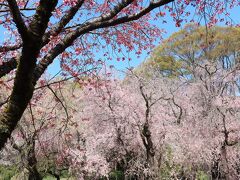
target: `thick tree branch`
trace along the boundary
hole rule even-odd
[[[3,64],[1,65],[0,66],[0,78],[4,76],[10,72],[17,67],[17,62],[15,58],[11,58],[9,61],[1,63]]]
[[[51,41],[50,37],[51,35],[55,35],[59,34],[62,30],[72,19],[76,14],[84,2],[84,0],[79,0],[75,6],[71,7],[68,11],[56,25],[49,31],[43,36],[43,41],[41,45],[42,48],[44,46]],[[16,58],[12,58],[11,61],[11,63],[5,63],[2,65],[0,65],[0,78],[4,76],[17,67]],[[10,46],[4,46],[0,47],[0,52],[10,51],[12,50],[16,50],[22,47],[22,44],[18,44],[20,45]]]
[[[7,1],[9,5],[10,10],[13,17],[13,21],[14,21],[17,27],[18,31],[21,36],[23,40],[23,41],[27,38],[28,34],[28,31],[23,19],[22,18],[21,14],[16,1],[14,0],[7,0]]]
[[[95,26],[98,26],[98,28],[102,28],[109,27],[132,21],[138,20],[139,19],[145,15],[147,14],[154,9],[158,8],[159,7],[174,1],[175,0],[161,0],[159,1],[150,3],[149,6],[143,9],[139,12],[131,15],[127,15],[116,19],[112,19],[108,21],[102,22],[96,22]]]
[[[151,131],[150,130],[149,123],[151,116],[150,118],[151,106],[151,97],[150,97],[145,93],[144,92],[143,85],[140,83],[139,89],[142,96],[145,102],[145,108],[146,106],[145,115],[145,120],[143,124],[143,127],[141,133],[141,137],[146,150],[147,157],[146,161],[148,162],[146,163],[152,163],[152,157],[154,157],[155,153],[153,144],[152,139]]]
[[[152,10],[156,8],[166,4],[173,1],[174,0],[162,0],[154,3],[150,3],[149,6],[143,9],[138,13],[128,16],[126,16],[112,20],[112,18],[116,16],[123,9],[133,2],[133,0],[122,0],[123,4],[119,3],[113,10],[105,15],[103,15],[90,21],[85,23],[77,28],[75,32],[69,34],[64,38],[62,42],[58,44],[55,48],[48,53],[39,64],[35,71],[35,81],[40,78],[40,77],[51,63],[53,62],[54,58],[55,58],[60,54],[68,47],[80,36],[94,30],[102,28],[109,27],[128,22],[139,19],[140,18],[145,15]],[[77,11],[81,6],[83,2],[84,1],[79,1],[76,5],[70,9],[68,14],[65,15],[55,27],[44,35],[44,41],[42,45],[43,46],[47,44],[50,40],[50,38],[49,40],[50,35],[57,34],[66,26],[71,19],[75,15]]]
[[[109,20],[116,16],[116,15],[129,5],[136,0],[123,0],[115,6],[109,13],[102,15],[99,17],[93,20],[96,21],[101,22]]]
[[[16,44],[18,45],[8,46],[0,46],[0,52],[5,52],[17,50],[21,48],[22,46],[22,44]]]
[[[85,0],[78,0],[78,1],[75,6],[71,7],[67,12],[61,19],[51,30],[46,33],[45,34],[43,38],[43,44],[44,42],[43,46],[47,44],[50,40],[50,36],[52,35],[56,35],[55,36],[59,34],[67,24],[71,21],[83,4]]]
[[[17,70],[15,79],[14,83],[14,87],[8,104],[5,110],[1,113],[0,120],[0,149],[3,147],[9,137],[16,126],[28,104],[33,95],[34,87],[37,81],[47,68],[53,61],[56,57],[66,50],[68,47],[72,45],[77,38],[92,31],[103,28],[106,28],[136,20],[140,18],[152,10],[163,5],[173,1],[174,0],[163,0],[155,2],[151,1],[152,2],[148,6],[137,13],[118,18],[115,18],[122,9],[130,4],[133,0],[123,0],[121,4],[117,5],[111,12],[89,21],[85,23],[76,29],[76,31],[72,32],[65,36],[63,40],[54,47],[40,62],[36,68],[36,63],[40,50],[43,46],[44,42],[42,40],[50,18],[53,10],[57,4],[58,0],[40,0],[39,6],[37,8],[36,13],[33,17],[33,19],[30,23],[29,28],[29,36],[23,44],[22,52]],[[77,7],[71,15],[64,21],[63,25],[59,25],[59,30],[67,24],[71,18],[69,17],[73,17],[77,10]],[[81,3],[78,5],[81,6]]]
[[[6,60],[6,62],[3,62],[0,66],[0,78],[6,75],[16,68],[17,66],[17,57],[13,57],[13,58]],[[21,48],[22,46],[22,44],[16,44],[18,45],[8,46],[1,46],[0,48],[0,52],[5,52],[17,50]]]
[[[21,54],[14,81],[14,86],[7,106],[0,115],[0,149],[2,149],[7,140],[11,135],[27,106],[32,97],[34,89],[33,80],[33,73],[36,66],[36,62],[41,48],[42,37],[46,29],[53,10],[54,10],[57,4],[58,0],[50,0],[52,1],[45,0],[41,0],[31,23],[30,24],[29,37],[23,43],[22,54]]]
[[[102,28],[105,28],[125,23],[127,22],[136,20],[147,14],[147,13],[156,8],[166,4],[173,1],[174,0],[162,0],[154,3],[150,3],[149,6],[143,9],[138,13],[133,14],[133,15],[121,17],[114,20],[113,19],[121,10],[129,5],[132,1],[133,0],[126,0],[124,4],[125,5],[117,5],[111,12],[106,15],[103,15],[90,21],[85,23],[79,27],[73,32],[69,34],[46,55],[40,62],[36,68],[34,74],[34,84],[38,80],[48,67],[58,55],[65,51],[69,46],[73,44],[76,39],[80,36],[90,32],[91,31]]]
[[[52,14],[52,12],[55,8],[57,4],[58,0],[50,0],[52,1],[46,0],[40,0],[39,6],[37,7],[36,12],[32,21],[29,26],[30,32],[31,35],[35,38],[36,38],[41,41],[43,34],[44,36],[45,31],[47,28],[49,20]]]

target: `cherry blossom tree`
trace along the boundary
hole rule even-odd
[[[239,176],[235,167],[238,162],[231,157],[236,155],[239,138],[238,108],[239,99],[238,82],[239,73],[238,66],[238,58],[239,51],[237,41],[231,40],[231,37],[238,37],[238,28],[224,28],[216,27],[209,30],[207,34],[201,27],[199,29],[191,25],[166,40],[164,45],[157,48],[152,57],[143,65],[152,67],[154,72],[169,77],[186,81],[186,84],[180,88],[175,97],[175,101],[181,109],[182,119],[181,124],[185,126],[181,131],[189,134],[181,134],[179,141],[184,140],[182,149],[189,153],[189,156],[179,158],[182,162],[185,157],[191,159],[200,160],[194,155],[199,154],[206,158],[203,162],[207,164],[203,165],[209,169],[212,165],[212,178],[233,178]],[[197,134],[199,145],[194,143]],[[153,73],[146,73],[144,74],[152,76]],[[204,143],[204,138],[209,141]],[[208,39],[202,39],[202,35]],[[187,160],[187,164],[193,163]],[[198,145],[200,148],[197,154]],[[172,144],[178,144],[176,141]],[[189,150],[192,146],[193,150]],[[203,144],[200,147],[200,142]],[[221,35],[223,32],[225,36]],[[184,138],[186,135],[187,139]]]
[[[85,94],[81,101],[84,105],[83,111],[76,117],[78,118],[82,116],[86,123],[88,131],[86,136],[86,146],[91,147],[92,151],[105,159],[102,168],[107,165],[108,170],[121,171],[126,178],[150,178],[148,179],[158,178],[165,149],[165,135],[166,131],[165,127],[168,123],[177,125],[180,118],[180,114],[179,106],[177,106],[172,93],[169,92],[168,86],[163,86],[163,84],[172,84],[166,79],[158,77],[152,80],[131,72],[125,81],[113,80],[105,79],[101,82],[101,86],[96,89],[90,85],[85,87]],[[171,91],[174,91],[174,86]],[[172,108],[172,111],[168,111]]]
[[[35,164],[29,167],[28,160],[31,154],[26,152],[24,156],[25,160],[19,162],[26,162],[25,167],[30,168],[35,166],[39,172],[43,164],[46,172],[59,177],[61,169],[65,169],[75,176],[82,179],[107,177],[114,171],[122,172],[126,178],[144,179],[175,178],[196,178],[201,171],[205,172],[211,178],[234,178],[239,176],[237,169],[239,162],[238,156],[239,149],[237,145],[239,141],[239,113],[238,109],[239,103],[238,97],[230,96],[215,96],[214,91],[207,87],[214,84],[207,79],[205,84],[203,78],[191,83],[159,76],[158,72],[154,73],[152,68],[151,76],[146,76],[146,72],[130,72],[124,81],[115,80],[108,77],[96,78],[88,78],[84,85],[82,81],[78,81],[61,84],[64,88],[58,88],[58,83],[37,90],[43,93],[35,94],[28,108],[14,133],[10,143],[7,147],[24,145],[29,148],[20,148],[35,152]],[[204,74],[206,70],[201,68],[198,74]],[[28,135],[18,137],[23,132]],[[65,110],[65,106],[68,111],[68,119]],[[31,110],[35,120],[32,119]],[[30,144],[28,139],[33,140]],[[35,148],[30,148],[35,144]],[[151,71],[149,67],[147,72]],[[20,129],[28,129],[23,131]]]
[[[161,30],[150,24],[151,18],[163,17],[166,11],[170,11],[172,16],[176,23],[176,26],[180,26],[181,22],[187,19],[183,18],[190,15],[187,8],[190,4],[195,8],[198,15],[204,15],[206,11],[211,10],[207,17],[211,25],[217,22],[217,16],[223,13],[227,14],[228,9],[238,5],[235,0],[226,5],[223,1],[199,1],[195,2],[183,1],[179,1],[176,3],[171,0],[125,0],[121,1],[115,0],[98,1],[82,0],[78,0],[70,1],[66,0],[60,1],[56,0],[52,1],[42,0],[37,1],[21,0],[0,0],[0,22],[1,28],[7,35],[0,48],[1,60],[0,73],[2,77],[8,74],[15,69],[15,76],[11,94],[1,113],[0,120],[0,147],[2,148],[16,126],[33,95],[35,85],[45,71],[56,59],[60,61],[62,69],[75,78],[88,68],[97,65],[100,61],[94,61],[94,54],[100,50],[108,47],[117,52],[121,52],[123,45],[129,52],[135,49],[139,55],[143,49],[151,48],[154,38],[160,36]],[[106,51],[105,56],[111,59],[111,54]],[[159,12],[155,11],[158,7],[165,7],[165,10],[161,8]],[[175,8],[166,5],[172,2]],[[152,10],[153,14],[149,14]]]
[[[62,170],[69,168],[67,156],[66,155],[62,161],[62,155],[67,148],[67,144],[66,142],[70,135],[68,129],[76,125],[71,120],[71,115],[73,110],[71,104],[66,102],[63,97],[63,92],[59,90],[58,86],[62,86],[62,83],[58,82],[58,83],[39,88],[32,99],[20,122],[11,137],[10,141],[4,149],[3,154],[5,154],[4,160],[5,159],[18,166],[20,172],[26,169],[28,172],[28,179],[42,179],[42,175],[47,173],[52,175],[59,179]],[[18,158],[11,158],[12,154]],[[68,109],[65,109],[67,105]],[[66,84],[65,87],[67,89]]]
[[[114,27],[121,24],[130,22],[138,19],[154,9],[170,2],[171,1],[150,1],[146,7],[138,5],[132,1],[124,1],[120,2],[114,1],[101,3],[92,1],[62,1],[58,6],[58,1],[46,1],[42,0],[38,2],[20,1],[11,0],[2,2],[1,7],[3,16],[0,24],[9,31],[13,33],[14,37],[7,40],[1,49],[1,53],[5,54],[5,57],[11,59],[8,61],[2,58],[1,74],[4,75],[17,66],[16,75],[13,88],[7,107],[2,111],[1,120],[1,149],[18,122],[27,106],[33,94],[35,84],[46,69],[58,55],[62,54],[63,61],[67,61],[70,57],[70,53],[64,52],[68,47],[83,43],[83,46],[75,47],[75,52],[80,55],[81,54],[91,55],[87,50],[96,43],[90,43],[92,38],[95,39],[102,36],[82,37],[87,34],[99,29],[100,33],[106,34],[100,30],[110,27]],[[79,71],[63,62],[62,67],[68,70],[73,74]],[[129,23],[129,28],[125,29],[128,31],[135,27],[137,23]],[[120,44],[125,43],[120,33],[117,37]],[[18,42],[12,46],[6,45],[14,41]],[[92,15],[89,19],[83,19],[85,15]],[[78,65],[81,61],[75,60],[74,64]],[[90,9],[85,12],[80,9],[85,8]],[[54,17],[55,21],[50,21],[50,17]],[[21,14],[25,10],[31,12]],[[74,23],[69,22],[74,19],[76,19]],[[129,33],[129,35],[134,37],[134,34]],[[92,60],[84,61],[85,64]],[[93,14],[99,14],[98,18]],[[150,32],[151,28],[146,30]],[[147,23],[147,19],[144,21]],[[82,16],[82,18],[77,18]]]

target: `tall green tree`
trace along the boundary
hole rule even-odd
[[[199,78],[199,69],[205,69],[206,72],[210,74],[215,72],[218,69],[227,70],[231,70],[239,68],[240,48],[240,28],[224,27],[212,27],[214,28],[198,27],[193,24],[188,24],[184,29],[180,31],[175,33],[166,40],[154,50],[150,58],[145,62],[144,66],[149,66],[153,68],[162,75],[169,77],[184,77],[188,79]]]

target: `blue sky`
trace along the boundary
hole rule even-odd
[[[139,58],[138,59],[137,55],[133,52],[129,54],[132,59],[131,61],[126,61],[128,60],[122,61],[118,61],[115,59],[110,61],[106,61],[107,65],[113,65],[117,70],[122,71],[126,70],[126,68],[136,67],[137,66],[143,62],[149,55],[148,56],[147,52],[143,52]],[[168,22],[166,23],[162,23],[163,19],[161,18],[158,20],[151,22],[156,25],[160,28],[164,29],[167,32],[163,34],[163,38],[165,39],[169,37],[173,33],[178,31],[185,26],[183,22],[183,26],[179,27],[176,27],[172,17],[167,13],[165,17],[163,18]],[[236,8],[230,10],[231,16],[230,16],[234,22],[234,24],[239,24],[240,22],[240,7],[236,7]],[[53,75],[59,71],[59,63],[58,61],[54,61],[56,62],[50,66],[47,72]],[[101,54],[100,52],[96,57],[98,59],[104,58]],[[157,46],[159,42],[160,41],[156,39],[156,41],[155,45]],[[217,24],[221,26],[225,25],[223,23],[221,23],[223,24]],[[190,10],[191,12],[194,10]]]
[[[106,61],[106,62],[108,66],[113,65],[117,70],[124,71],[126,68],[135,67],[137,66],[142,62],[149,56],[147,53],[148,52],[143,52],[140,57],[139,59],[135,53],[136,52],[130,52],[129,55],[132,59],[131,61],[126,60],[124,61],[117,61],[116,58],[110,61]],[[175,27],[175,23],[173,21],[172,17],[169,16],[163,19],[166,19],[168,23],[162,23],[162,19],[155,21],[151,22],[156,25],[162,29],[165,29],[166,31],[167,32],[163,34],[163,38],[167,38],[168,37],[173,33],[179,30],[180,28]],[[59,65],[59,61],[55,61],[48,69],[48,73],[52,74],[52,75],[57,73],[60,69]],[[103,59],[104,61],[103,52],[102,54],[101,52],[97,54],[95,58],[98,59]],[[155,45],[158,45],[159,39],[157,40],[156,38],[156,42]]]
[[[143,52],[140,57],[141,58],[137,58],[137,55],[133,52],[129,54],[132,59],[131,61],[118,61],[115,59],[111,61],[107,61],[108,66],[109,65],[113,65],[117,70],[125,70],[126,68],[135,67],[139,65],[141,63],[149,56],[147,53],[148,52]],[[163,19],[163,18],[160,17],[158,20],[151,22],[156,25],[160,28],[165,29],[166,33],[164,35],[163,33],[163,38],[167,38],[168,37],[173,33],[183,28],[183,26],[178,28],[175,25],[175,23],[169,14],[168,12],[164,18],[167,22],[168,23],[162,23]],[[230,10],[231,17],[233,20],[235,24],[236,24],[240,23],[240,7],[236,7],[236,8]],[[57,60],[48,68],[47,73],[49,73],[51,75],[55,75],[60,70],[59,61]],[[9,35],[5,35],[3,30],[0,25],[0,35],[1,33],[0,39],[0,43],[1,43],[5,40],[3,39]],[[101,52],[96,55],[97,60],[98,59],[104,59]],[[156,41],[155,45],[158,45],[159,39],[156,39]],[[193,8],[192,10],[190,8],[190,12],[191,11],[193,12]]]

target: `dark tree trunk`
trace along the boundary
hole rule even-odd
[[[34,171],[30,171],[29,175],[28,180],[42,180],[42,178],[39,172],[35,169],[32,170]],[[59,179],[60,179],[60,178],[59,177]]]
[[[28,29],[24,24],[19,16],[16,6],[13,1],[8,1],[12,15],[15,22],[18,30],[22,37],[23,45],[21,54],[17,60],[18,60],[16,75],[14,81],[14,86],[8,103],[5,109],[0,114],[0,150],[2,149],[7,141],[10,137],[12,132],[15,128],[18,122],[21,118],[28,104],[32,97],[34,89],[33,76],[36,65],[37,60],[41,47],[42,42],[42,38],[48,26],[48,23],[53,11],[55,8],[58,2],[57,0],[50,0],[52,1],[45,0],[41,0],[34,16],[32,21],[30,23]],[[16,66],[16,62],[14,60],[11,62],[11,66]],[[7,68],[4,68],[0,71],[4,72],[4,71],[8,72],[8,70],[3,70]]]
[[[38,173],[37,164],[37,160],[35,154],[35,140],[33,139],[27,144],[29,144],[28,149],[29,147],[27,154],[28,169],[29,171],[29,178],[27,179],[32,180],[42,180],[42,178],[39,172]]]

